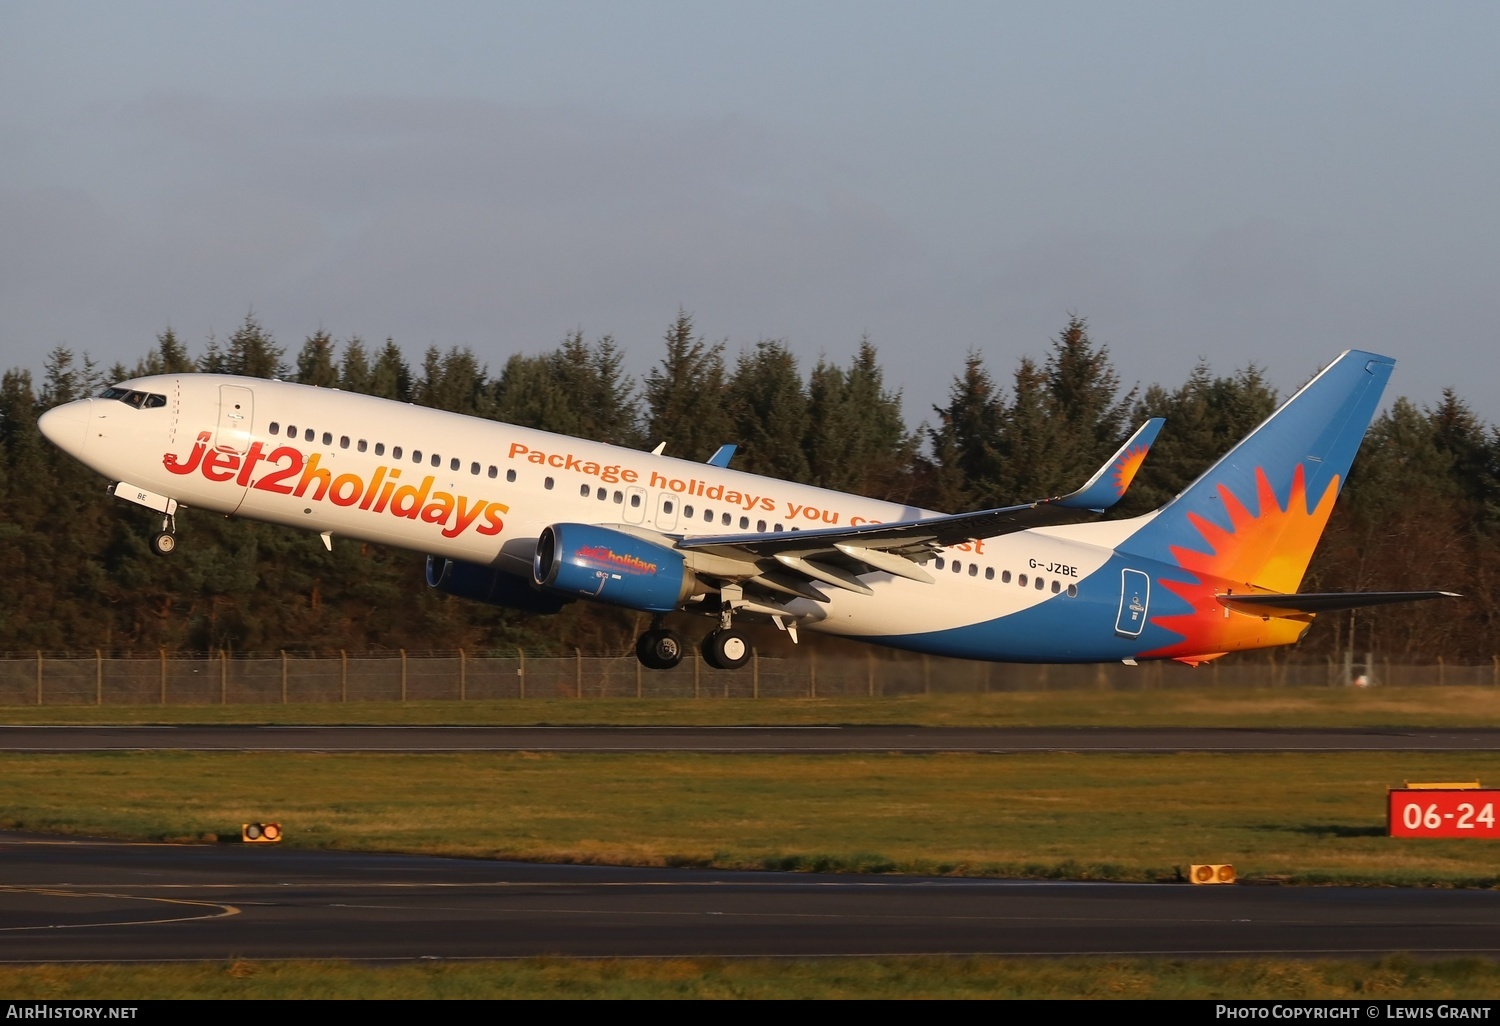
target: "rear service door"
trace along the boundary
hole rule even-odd
[[[1115,630],[1117,635],[1129,637],[1138,637],[1143,631],[1147,616],[1150,592],[1150,580],[1146,573],[1131,569],[1122,569],[1122,588],[1120,604]]]

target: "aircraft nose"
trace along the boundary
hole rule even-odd
[[[64,404],[46,412],[38,420],[38,428],[47,439],[63,451],[75,457],[81,456],[87,437],[91,400],[84,399]]]

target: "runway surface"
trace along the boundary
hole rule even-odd
[[[882,876],[845,876],[532,865],[452,859],[303,851],[241,845],[160,845],[36,837],[0,832],[0,960],[20,962],[328,958],[355,960],[508,958],[542,956],[846,956],[908,954],[1243,956],[1277,953],[1304,956],[1500,954],[1500,893],[1487,891],[1058,883]]]
[[[0,751],[106,751],[135,750],[367,752],[439,752],[490,751],[843,753],[848,752],[1145,752],[1500,751],[1500,730],[1492,728],[1439,729],[1403,728],[947,728],[900,726],[712,727],[314,726],[0,726]]]

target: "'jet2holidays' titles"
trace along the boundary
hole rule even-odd
[[[254,442],[244,454],[209,447],[210,433],[201,432],[186,458],[168,452],[162,460],[167,471],[183,476],[198,472],[209,481],[226,482],[278,494],[309,498],[376,513],[386,512],[404,518],[442,526],[442,536],[454,539],[473,526],[477,534],[495,536],[504,528],[501,516],[510,509],[502,502],[475,499],[442,491],[431,491],[436,478],[427,474],[419,485],[397,484],[402,470],[380,465],[369,482],[353,472],[337,475],[319,466],[320,454],[314,452],[309,458],[292,446],[282,445],[266,453],[262,442]],[[271,471],[252,480],[252,474],[260,464]]]

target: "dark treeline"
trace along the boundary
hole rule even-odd
[[[211,339],[195,358],[169,328],[137,366],[102,368],[62,347],[49,354],[40,387],[26,370],[10,370],[0,381],[0,564],[7,568],[9,601],[0,608],[0,651],[254,651],[507,650],[519,644],[531,652],[627,653],[646,618],[577,602],[555,617],[537,617],[450,598],[425,587],[420,555],[343,541],[327,552],[316,535],[189,510],[178,515],[179,550],[165,560],[147,548],[156,516],[105,496],[103,480],[44,442],[35,426],[41,411],[135,375],[196,370],[273,377],[363,393],[634,447],[665,443],[668,454],[701,461],[726,441],[738,443],[737,469],[944,510],[991,508],[1074,488],[1143,418],[1163,415],[1169,421],[1118,516],[1143,513],[1170,498],[1274,409],[1280,399],[1254,364],[1222,377],[1202,363],[1178,386],[1127,387],[1081,318],[1072,318],[1039,358],[1026,358],[1003,379],[972,352],[930,421],[911,428],[867,338],[846,366],[824,359],[805,369],[783,341],[760,341],[734,355],[700,335],[685,312],[667,328],[663,357],[640,382],[625,373],[616,341],[571,333],[550,353],[512,355],[495,374],[469,348],[429,349],[415,368],[391,339],[379,346],[318,331],[291,354],[251,316],[226,340]],[[1451,589],[1466,599],[1325,617],[1298,651],[1316,659],[1353,646],[1401,661],[1488,659],[1500,649],[1500,436],[1450,390],[1431,408],[1399,398],[1373,423],[1303,590]]]

